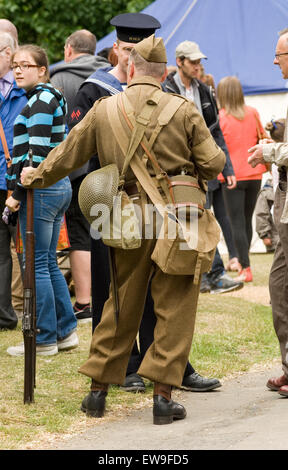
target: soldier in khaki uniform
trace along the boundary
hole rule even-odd
[[[91,392],[82,401],[82,408],[89,416],[103,416],[109,383],[123,384],[130,353],[139,328],[149,280],[153,274],[151,287],[157,321],[154,333],[154,341],[148,350],[138,373],[154,382],[154,404],[153,411],[155,424],[166,424],[186,416],[185,408],[171,400],[171,387],[181,385],[192,341],[199,290],[199,282],[195,283],[192,275],[166,275],[150,258],[156,242],[156,238],[147,240],[142,239],[141,247],[133,250],[115,249],[120,312],[118,323],[115,322],[112,295],[105,304],[101,321],[95,330],[92,339],[89,360],[80,368],[80,372],[92,378]],[[98,153],[101,166],[115,162],[121,172],[125,157],[113,133],[113,123],[108,111],[114,97],[98,100],[85,117],[70,133],[65,142],[59,145],[37,169],[28,169],[23,170],[22,182],[25,186],[38,187],[48,186],[82,165],[94,154]],[[184,167],[189,174],[198,176],[203,179],[213,179],[222,171],[225,161],[225,156],[212,137],[203,119],[193,104],[182,97],[183,102],[169,123],[163,127],[153,146],[153,151],[160,166],[170,175],[179,174]],[[124,92],[137,117],[155,90],[161,90],[161,83],[166,73],[166,52],[162,39],[151,36],[136,44],[131,54],[128,71],[128,86]],[[172,94],[163,93],[156,112],[152,116],[145,132],[148,141],[156,125],[158,116],[162,109],[175,98]],[[119,108],[113,115],[115,125],[125,121]],[[127,183],[136,182],[131,169],[127,173]],[[153,167],[148,164],[149,173],[154,176]],[[138,155],[142,154],[139,146]]]

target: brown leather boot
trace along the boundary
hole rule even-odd
[[[185,408],[181,405],[171,400],[171,386],[166,384],[158,383],[154,382],[153,407],[153,423],[157,425],[168,424],[172,423],[175,419],[184,419],[186,416],[186,412]]]

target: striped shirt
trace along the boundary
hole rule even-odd
[[[24,167],[29,165],[28,154],[30,148],[33,153],[33,167],[37,167],[47,156],[50,150],[59,145],[66,137],[65,123],[66,105],[66,101],[62,94],[51,85],[41,83],[27,93],[28,102],[16,119],[14,125],[13,150],[12,165],[7,171],[6,177],[8,189],[12,189],[14,198],[18,200],[22,200],[25,194],[25,189],[19,184],[21,171]]]

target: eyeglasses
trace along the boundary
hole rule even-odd
[[[34,68],[37,67],[35,68],[41,67],[35,64],[25,64],[27,63],[21,64],[13,63],[12,66],[12,70],[16,70],[19,66],[21,72],[22,71],[26,71],[30,68]]]
[[[284,53],[275,54],[275,58],[277,59],[281,56],[286,55],[288,55],[288,52]]]

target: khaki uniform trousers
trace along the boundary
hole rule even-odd
[[[274,209],[274,215],[275,225],[279,235],[279,243],[277,244],[271,269],[269,283],[270,295],[272,307],[273,321],[276,334],[279,340],[284,374],[288,377],[288,224],[279,223],[283,210],[285,201],[287,184],[280,181],[275,194]]]
[[[181,385],[192,342],[200,284],[193,284],[193,276],[174,276],[165,274],[152,262],[151,257],[156,241],[152,240],[143,240],[140,249],[128,250],[114,249],[117,274],[120,312],[118,326],[115,320],[111,293],[104,306],[101,322],[94,331],[92,339],[89,359],[78,371],[92,378],[98,383],[111,384],[123,384],[131,351],[140,326],[149,281],[152,275],[151,289],[157,321],[154,332],[154,341],[147,351],[138,371],[140,375],[152,381],[177,386]]]

